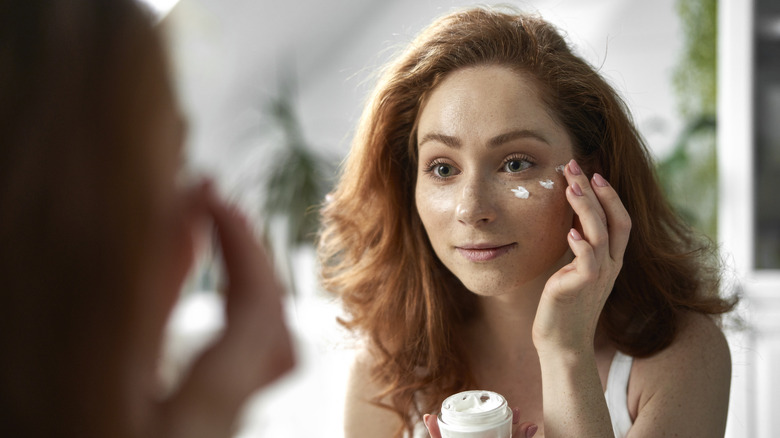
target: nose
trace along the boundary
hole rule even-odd
[[[497,210],[494,204],[493,197],[488,187],[482,181],[475,180],[464,183],[456,208],[456,216],[458,221],[466,225],[475,226],[484,225],[493,222],[496,218]]]

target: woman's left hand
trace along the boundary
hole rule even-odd
[[[575,225],[568,234],[568,241],[574,256],[573,260],[550,277],[545,286],[537,311],[533,327],[533,340],[539,354],[580,353],[584,351],[593,351],[593,342],[599,317],[620,270],[631,227],[631,220],[617,193],[598,173],[590,181],[575,161],[571,160],[566,166],[564,172],[567,181],[566,196],[576,215]]]
[[[539,427],[530,422],[524,422],[520,423],[519,418],[519,412],[517,409],[513,409],[512,428],[512,436],[517,437],[532,438],[536,433]],[[424,424],[431,438],[441,438],[441,434],[436,415],[424,414],[423,419]]]

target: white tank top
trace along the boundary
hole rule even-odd
[[[611,364],[608,375],[605,393],[605,397],[613,428],[614,433],[616,438],[624,438],[633,423],[628,410],[627,399],[628,383],[633,362],[633,358],[618,351],[615,355]]]
[[[613,428],[615,438],[624,438],[633,423],[630,416],[627,403],[627,398],[628,382],[633,362],[633,358],[617,351],[610,366],[605,393],[605,397]],[[421,421],[416,424],[414,436],[422,438],[430,436]]]

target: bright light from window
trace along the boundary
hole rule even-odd
[[[150,6],[156,14],[159,20],[160,19],[164,18],[178,2],[180,0],[140,0],[144,3]]]

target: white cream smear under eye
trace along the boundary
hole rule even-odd
[[[511,189],[511,190],[517,198],[522,199],[528,199],[530,195],[530,193],[527,189],[522,186],[519,186],[515,189]]]
[[[530,193],[524,186],[518,186],[514,189],[509,189],[513,192],[514,196],[520,199],[527,199],[530,197]],[[549,179],[538,181],[541,186],[546,189],[551,190],[554,188],[555,183],[553,180],[548,178]],[[565,164],[560,165],[555,167],[555,171],[559,173],[564,174]]]

